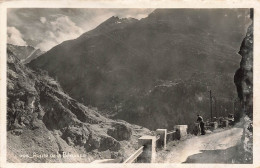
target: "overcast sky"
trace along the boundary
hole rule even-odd
[[[8,37],[7,42],[16,45],[24,46],[25,45],[30,45],[36,48],[40,48],[41,50],[46,51],[58,44],[66,40],[77,38],[79,36],[83,33],[88,31],[94,28],[104,21],[112,16],[117,16],[121,18],[133,17],[134,18],[139,19],[147,17],[154,9],[84,9],[62,8],[64,9],[56,8],[44,8],[46,9],[36,8],[31,9],[29,8],[22,8],[18,9],[12,8],[14,9],[8,9],[7,18],[7,31]]]

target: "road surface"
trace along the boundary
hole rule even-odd
[[[239,157],[239,149],[241,142],[241,137],[243,133],[243,128],[233,128],[226,130],[215,133],[208,134],[203,136],[195,136],[188,139],[184,141],[179,142],[175,147],[174,142],[170,142],[167,146],[167,151],[161,151],[157,152],[157,162],[162,163],[235,163],[236,158]]]

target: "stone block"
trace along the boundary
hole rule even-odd
[[[223,120],[222,123],[222,127],[228,127],[229,125],[228,120]]]
[[[211,122],[210,125],[213,130],[218,128],[218,123],[216,122]]]
[[[175,126],[174,127],[175,131],[176,129],[176,135],[178,140],[182,140],[186,138],[187,134],[187,130],[188,126],[186,125],[177,125]]]
[[[138,143],[139,147],[144,146],[142,154],[137,158],[137,162],[140,163],[154,163],[156,155],[156,136],[143,136],[138,139]]]
[[[158,138],[156,145],[157,143],[157,148],[161,148],[166,149],[166,145],[167,135],[167,129],[157,129],[156,132],[156,137],[159,137],[159,140]]]

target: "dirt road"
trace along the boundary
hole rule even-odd
[[[166,151],[159,151],[157,155],[157,162],[162,163],[235,163],[238,156],[239,158],[239,146],[241,142],[241,137],[243,133],[243,128],[233,128],[219,132],[205,135],[206,136],[195,136],[191,138],[181,142],[175,146],[171,142],[166,146],[168,146]]]

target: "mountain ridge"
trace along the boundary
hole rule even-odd
[[[97,106],[104,114],[108,114],[115,118],[123,119],[131,123],[139,124],[152,129],[158,126],[169,128],[176,124],[193,123],[192,119],[197,113],[201,113],[205,118],[209,117],[208,92],[209,88],[220,100],[217,108],[220,114],[225,115],[232,111],[232,99],[236,96],[236,92],[233,77],[235,71],[239,66],[239,57],[237,52],[246,30],[245,26],[248,22],[246,9],[233,10],[226,9],[157,9],[146,18],[126,24],[112,24],[117,26],[106,26],[102,30],[98,28],[84,34],[77,39],[65,42],[55,47],[28,65],[34,69],[38,68],[47,70],[51,76],[58,80],[66,91],[74,98],[87,105]],[[180,88],[183,92],[178,92],[173,85],[168,98],[173,100],[193,89],[198,90],[191,95],[185,94],[185,98],[171,102],[164,101],[168,97],[162,91],[161,95],[149,97],[148,92],[154,88],[158,83],[162,84],[168,81],[177,82],[179,79],[185,81]],[[196,105],[197,95],[205,95],[200,105]],[[143,119],[153,114],[155,119],[151,118],[145,125]],[[165,113],[167,117],[159,118],[160,113]],[[179,113],[185,113],[186,117],[181,117]],[[220,98],[231,99],[226,102]],[[184,109],[178,108],[181,103]],[[111,17],[112,21],[118,19]]]

